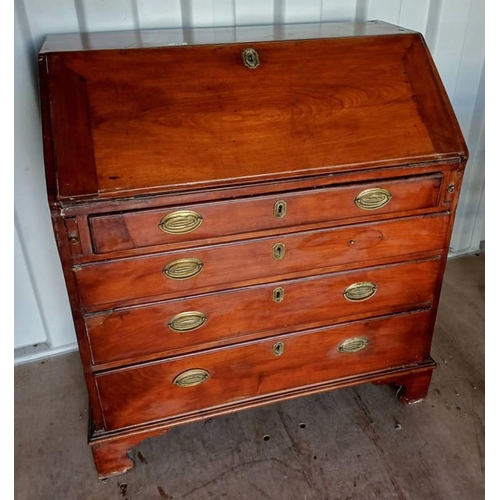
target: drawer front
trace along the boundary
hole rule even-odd
[[[74,269],[83,305],[88,310],[97,310],[128,301],[159,300],[231,287],[257,280],[275,281],[273,278],[295,273],[311,274],[318,269],[394,256],[402,261],[402,256],[420,252],[443,249],[450,215],[422,216],[377,223],[356,225],[334,229],[306,232],[221,245],[165,253],[153,256],[124,259],[100,264],[84,265]]]
[[[432,302],[440,263],[440,259],[414,263],[376,267],[362,270],[280,282],[265,285],[171,301],[165,303],[123,310],[109,314],[98,314],[86,318],[86,325],[95,364],[130,359],[155,354],[160,357],[173,353],[192,351],[210,347],[216,344],[227,344],[249,334],[257,334],[261,337],[282,331],[286,332],[344,321],[363,316],[401,312],[409,308],[424,308]],[[376,292],[366,300],[349,300],[343,295],[353,283],[373,283],[376,287]]]
[[[93,217],[91,223],[94,245],[97,253],[197,240],[314,223],[345,220],[377,215],[426,209],[437,206],[442,180],[441,174],[406,179],[379,181],[355,185],[274,195],[240,200],[177,207],[161,210],[151,210]]]
[[[253,398],[291,389],[308,386],[340,378],[358,375],[419,361],[428,356],[431,331],[431,314],[426,311],[352,323],[305,332],[291,334],[181,357],[167,361],[118,370],[96,376],[107,430],[111,430],[229,404],[248,398]]]

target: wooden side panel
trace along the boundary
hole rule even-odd
[[[442,174],[397,180],[386,180],[332,188],[316,189],[293,193],[278,193],[274,195],[248,198],[243,200],[174,207],[164,209],[94,217],[91,222],[96,251],[100,253],[165,244],[176,243],[272,229],[277,229],[321,222],[336,222],[351,218],[374,218],[381,215],[420,210],[437,206],[442,180]],[[175,234],[164,232],[159,226],[160,221],[169,214],[174,214],[184,210],[194,211],[202,220],[201,224],[189,233]],[[372,210],[363,209],[356,205],[355,200],[361,193],[373,188],[381,188],[388,191],[391,198],[387,204]],[[275,204],[285,202],[281,216],[275,214]]]
[[[134,361],[142,356],[153,355],[157,358],[181,352],[191,352],[219,345],[240,342],[252,335],[258,337],[347,321],[361,317],[373,316],[430,306],[433,299],[436,275],[440,266],[440,259],[415,263],[379,267],[349,272],[274,283],[267,285],[184,299],[87,317],[86,324],[95,365],[120,360]],[[201,326],[191,331],[179,332],[169,327],[169,323],[176,315],[192,311],[200,312],[207,318]],[[363,281],[373,282],[378,287],[375,295],[370,299],[358,302],[350,302],[342,295],[349,285]],[[282,288],[280,302],[273,301],[273,291],[278,287]]]
[[[431,330],[429,321],[430,315],[424,312],[354,323],[312,331],[280,336],[245,344],[178,358],[167,361],[107,373],[96,377],[107,429],[111,430],[228,404],[241,399],[254,398],[290,389],[307,386],[339,378],[352,376],[421,361],[428,356]],[[190,387],[178,387],[172,383],[179,374],[192,369],[204,369],[211,377],[201,384]],[[338,349],[341,343],[351,338],[361,338],[369,341],[364,349],[353,353],[341,353]],[[273,348],[277,342],[282,342],[281,355],[276,355]]]
[[[72,256],[82,255],[82,246],[80,237],[79,233],[79,229],[76,217],[72,218],[68,218],[64,220],[65,225],[70,249]]]
[[[436,152],[445,153],[451,147],[465,159],[468,155],[468,151],[452,107],[431,56],[425,45],[422,35],[413,35],[414,42],[405,56],[404,61],[419,108]]]
[[[69,240],[66,226],[63,219],[59,214],[52,212],[52,220],[55,237],[57,243],[70,303],[74,323],[76,332],[77,340],[89,397],[90,407],[89,411],[95,431],[103,431],[103,422],[101,409],[95,381],[92,371],[92,360],[89,343],[86,333],[86,329],[82,315],[78,294],[77,285],[71,267],[71,262],[72,258]]]
[[[92,135],[92,127],[87,92],[87,86],[85,78],[66,66],[62,57],[55,55],[48,58],[49,92],[55,170],[57,174],[57,182],[59,197],[66,197],[97,194],[98,188],[94,154],[94,145]]]

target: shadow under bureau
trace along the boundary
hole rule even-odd
[[[90,443],[100,477],[121,473],[133,466],[127,452],[142,440],[165,432],[172,426],[287,399],[368,382],[401,385],[400,396],[408,404],[425,398],[435,364],[429,353],[457,200],[468,150],[422,35],[380,21],[358,24],[336,23],[204,29],[164,30],[49,36],[38,54],[48,200],[69,296],[90,400]]]

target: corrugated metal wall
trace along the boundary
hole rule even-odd
[[[83,32],[176,27],[215,26],[332,21],[359,21],[379,19],[424,33],[455,109],[470,150],[470,161],[458,210],[452,244],[452,253],[463,253],[477,250],[485,234],[484,210],[484,1],[480,0],[148,0],[15,0],[15,225],[16,229],[15,262],[15,347],[22,347],[41,342],[43,347],[34,354],[22,350],[17,360],[74,347],[75,336],[46,202],[36,75],[36,55],[45,35],[50,33]]]

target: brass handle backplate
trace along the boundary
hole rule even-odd
[[[196,311],[186,311],[178,314],[171,319],[168,324],[169,328],[173,331],[183,333],[192,331],[197,329],[204,325],[207,319],[206,315],[200,312]]]
[[[248,48],[243,50],[242,54],[243,60],[245,67],[249,68],[250,69],[256,69],[260,64],[260,62],[258,54],[253,48]]]
[[[360,282],[352,284],[345,289],[343,294],[346,300],[355,302],[367,300],[374,296],[377,290],[376,284],[371,282]]]
[[[360,208],[364,210],[375,210],[381,208],[386,205],[391,201],[392,197],[391,193],[387,190],[382,188],[371,188],[366,190],[365,190],[358,194],[354,201],[356,205]]]
[[[284,258],[286,252],[286,248],[284,243],[278,243],[273,246],[273,251],[272,251],[274,259],[276,260],[280,260]]]
[[[191,278],[199,274],[202,270],[204,265],[202,261],[196,258],[181,258],[173,261],[166,265],[163,270],[163,274],[168,278],[175,280],[182,280]]]
[[[285,291],[283,287],[276,287],[273,291],[272,293],[273,301],[277,303],[281,303],[284,299],[285,293]]]
[[[191,369],[181,373],[173,380],[173,384],[179,387],[186,388],[195,386],[200,384],[204,382],[210,378],[210,373],[203,369]]]
[[[203,217],[196,212],[189,210],[179,210],[166,215],[161,220],[158,226],[163,231],[170,234],[185,234],[193,231],[199,227],[203,221]]]
[[[277,218],[283,218],[286,216],[287,204],[284,200],[280,200],[275,203],[274,208],[274,216]]]
[[[338,347],[338,351],[341,353],[353,353],[358,352],[366,348],[369,344],[369,340],[365,338],[361,337],[353,337],[355,338],[350,338],[343,341]]]

